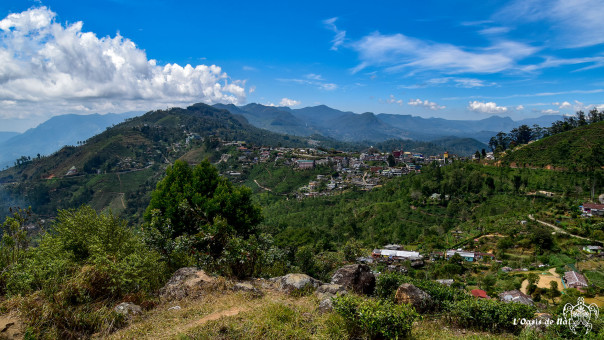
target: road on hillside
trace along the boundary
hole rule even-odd
[[[557,232],[571,236],[577,238],[585,240],[592,242],[599,242],[594,240],[580,236],[569,233],[563,229],[550,223],[545,222],[540,220],[536,220],[531,213],[527,216],[532,220],[537,222],[541,224],[552,228]]]

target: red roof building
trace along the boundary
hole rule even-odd
[[[579,208],[581,208],[583,215],[590,216],[598,215],[599,216],[604,216],[604,204],[589,203],[585,203]]]
[[[475,297],[478,298],[489,299],[491,298],[487,295],[486,291],[478,289],[473,289],[475,290],[471,290],[471,294]]]

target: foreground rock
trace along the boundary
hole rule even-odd
[[[351,265],[347,265],[338,269],[332,277],[331,283],[341,285],[347,290],[360,294],[371,295],[375,287],[375,276],[372,272],[369,266],[362,264],[353,264]]]
[[[400,286],[397,290],[395,297],[396,302],[400,304],[410,304],[419,312],[424,312],[430,309],[432,303],[432,299],[430,295],[415,286],[411,284],[405,283]]]
[[[234,284],[231,289],[235,291],[240,291],[244,292],[249,293],[254,297],[259,297],[257,298],[264,296],[264,293],[250,283],[246,282],[241,282]]]
[[[199,297],[203,292],[203,290],[213,286],[216,280],[212,277],[207,275],[203,270],[192,267],[185,267],[176,271],[168,282],[160,291],[160,298],[164,301],[180,300],[189,297]]]
[[[313,289],[319,287],[322,283],[322,282],[309,276],[305,274],[289,274],[279,277],[271,278],[270,281],[274,283],[277,289],[285,292],[290,293],[294,291],[299,291],[303,289]]]
[[[127,317],[132,317],[137,315],[141,315],[142,311],[141,307],[135,304],[131,303],[123,302],[118,305],[114,309],[116,313],[125,315]]]
[[[331,298],[324,298],[320,303],[318,308],[319,312],[323,313],[327,313],[333,311],[333,303]]]
[[[4,314],[6,315],[0,316],[0,339],[24,339],[23,335],[21,332],[23,325],[19,319],[15,316],[8,314]]]
[[[332,297],[342,295],[347,293],[347,292],[344,286],[337,284],[323,284],[317,288],[316,292],[317,296],[322,297]]]
[[[318,309],[321,313],[325,313],[333,310],[332,298],[338,296],[342,295],[347,294],[346,290],[342,285],[334,284],[323,284],[316,289],[315,295],[319,298],[320,302]]]

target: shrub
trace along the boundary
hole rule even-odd
[[[51,233],[44,235],[38,247],[29,248],[22,261],[5,271],[6,290],[13,299],[9,304],[18,305],[23,317],[32,334],[41,338],[82,338],[98,332],[108,332],[124,324],[123,317],[113,312],[113,307],[128,296],[130,301],[142,303],[163,284],[166,272],[157,253],[148,249],[140,237],[122,221],[110,214],[97,214],[92,208],[85,206],[79,209],[59,211],[57,221]]]
[[[459,326],[494,332],[504,332],[504,331],[516,333],[520,331],[523,327],[518,322],[517,326],[513,324],[514,319],[518,320],[523,319],[532,319],[536,310],[535,307],[518,303],[506,303],[494,300],[468,298],[463,300],[447,303],[447,308],[450,319]]]
[[[378,297],[392,301],[394,301],[396,291],[401,284],[406,283],[412,284],[429,294],[432,298],[433,304],[432,309],[439,310],[443,309],[445,302],[457,301],[465,299],[468,297],[466,292],[457,288],[447,286],[437,282],[428,280],[416,279],[410,277],[399,273],[383,273],[377,277],[375,293]]]
[[[389,339],[399,339],[408,337],[410,335],[413,323],[419,316],[412,307],[405,305],[397,305],[389,301],[363,298],[352,295],[344,295],[333,299],[334,310],[344,318],[346,324],[346,328],[351,338],[361,336],[365,336],[374,339],[384,338]]]

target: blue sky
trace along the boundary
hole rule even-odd
[[[196,102],[257,103],[300,107],[324,104],[339,109],[361,113],[366,111],[459,119],[480,119],[495,114],[519,119],[547,114],[569,114],[581,109],[604,108],[604,24],[604,2],[591,0],[447,1],[349,1],[335,2],[239,1],[221,2],[141,0],[51,1],[17,1],[0,2],[0,125],[0,130],[21,130],[53,115],[67,113],[119,112],[181,106]]]

